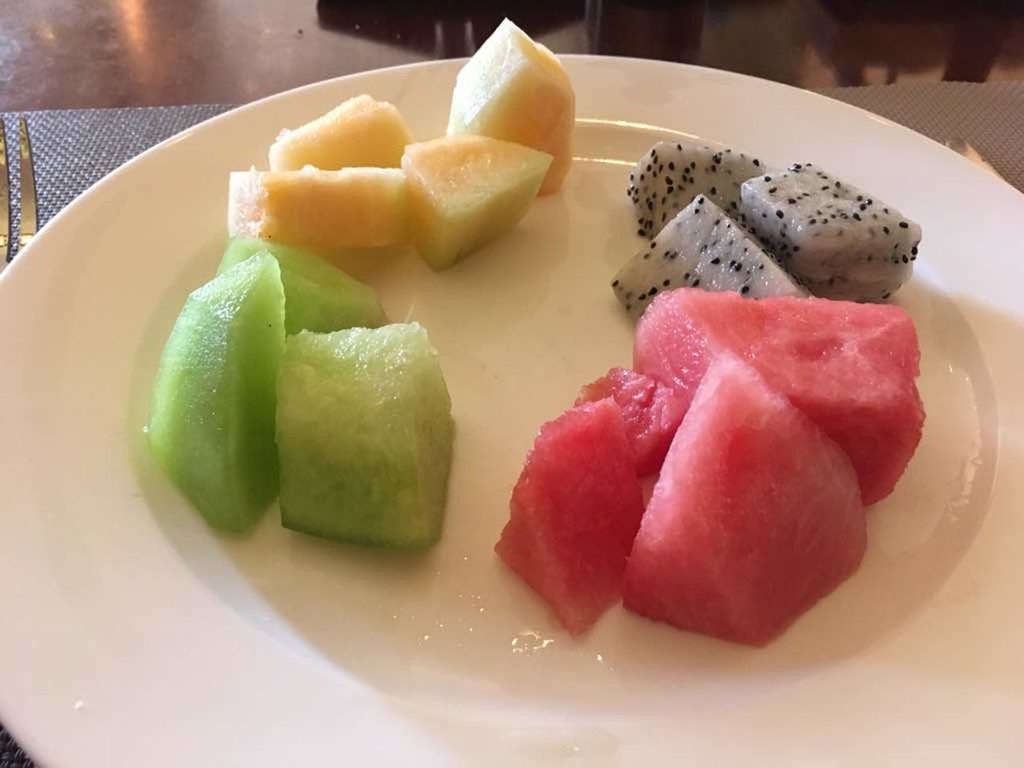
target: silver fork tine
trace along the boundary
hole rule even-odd
[[[5,128],[4,122],[0,118],[0,273],[4,270],[10,256],[11,224],[9,182]]]
[[[37,208],[34,168],[27,122],[24,117],[20,117],[19,123],[20,164],[21,196],[19,248],[23,248],[36,233],[38,229]]]

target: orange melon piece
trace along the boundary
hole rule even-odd
[[[335,170],[347,167],[398,167],[405,147],[414,140],[404,119],[396,107],[389,102],[378,101],[367,95],[361,95],[347,100],[326,114],[298,128],[282,132],[269,150],[269,167],[273,171],[299,170],[308,165],[325,170]]]
[[[408,185],[410,232],[413,243],[420,254],[435,270],[449,267],[464,256],[512,229],[523,218],[539,189],[552,160],[550,155],[521,145],[480,136],[458,135],[407,146],[402,162]]]
[[[327,250],[389,246],[407,243],[407,197],[405,176],[400,169],[354,168],[326,171],[308,167],[300,171],[236,172],[231,174],[229,188],[228,233],[231,237],[242,235],[270,241]]]
[[[506,18],[458,74],[453,94],[447,131],[449,135],[471,133],[522,144],[550,154],[553,159],[539,194],[553,193],[559,189],[572,163],[572,137],[575,121],[575,97],[569,78],[558,59],[544,46],[536,43],[512,22]]]

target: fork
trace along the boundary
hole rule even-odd
[[[5,268],[10,257],[11,228],[10,211],[9,178],[6,141],[6,129],[3,119],[0,117],[0,257],[0,273]]]
[[[20,223],[18,243],[19,250],[25,247],[38,231],[38,221],[34,166],[27,121],[23,117],[18,120],[19,132],[20,186]],[[0,273],[6,267],[11,258],[11,248],[13,241],[11,233],[10,179],[6,137],[6,130],[2,119],[0,119],[0,256]]]

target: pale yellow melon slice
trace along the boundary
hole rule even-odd
[[[390,246],[408,242],[407,192],[405,174],[399,169],[359,168],[325,171],[308,167],[300,171],[238,172],[230,174],[228,217],[229,236],[246,235],[271,241],[328,250]]]
[[[298,170],[308,165],[325,170],[332,170],[348,167],[398,167],[405,146],[414,140],[400,112],[390,103],[376,100],[366,94],[347,100],[326,114],[296,129],[283,131],[268,151],[271,171]]]
[[[453,94],[447,134],[472,133],[515,142],[552,154],[553,161],[541,188],[541,195],[557,191],[570,167],[572,159],[572,136],[575,120],[575,97],[569,78],[557,58],[544,46],[534,42],[510,20],[505,19],[458,74]]]
[[[411,238],[420,255],[435,269],[446,268],[477,248],[510,230],[522,219],[536,195],[551,163],[551,155],[517,144],[475,135],[456,135],[407,146],[402,162],[408,185]]]

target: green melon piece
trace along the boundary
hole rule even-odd
[[[226,271],[189,295],[166,344],[155,383],[147,432],[149,445],[166,472],[214,528],[238,532],[250,527],[276,494],[278,473],[274,439],[276,380],[285,339],[284,320],[285,300],[278,263],[269,254],[259,254]]]
[[[375,328],[388,322],[374,289],[354,279],[310,250],[261,240],[249,237],[236,237],[230,242],[222,258],[218,274],[260,252],[268,252],[279,262],[286,300],[285,328],[289,335],[304,330],[327,332],[353,327]]]
[[[353,329],[327,334],[300,333],[288,339],[278,382],[277,437],[280,461],[282,523],[287,528],[333,539],[397,548],[419,548],[431,545],[441,536],[454,431],[449,397],[436,353],[422,327],[415,323],[390,325],[377,329]]]

